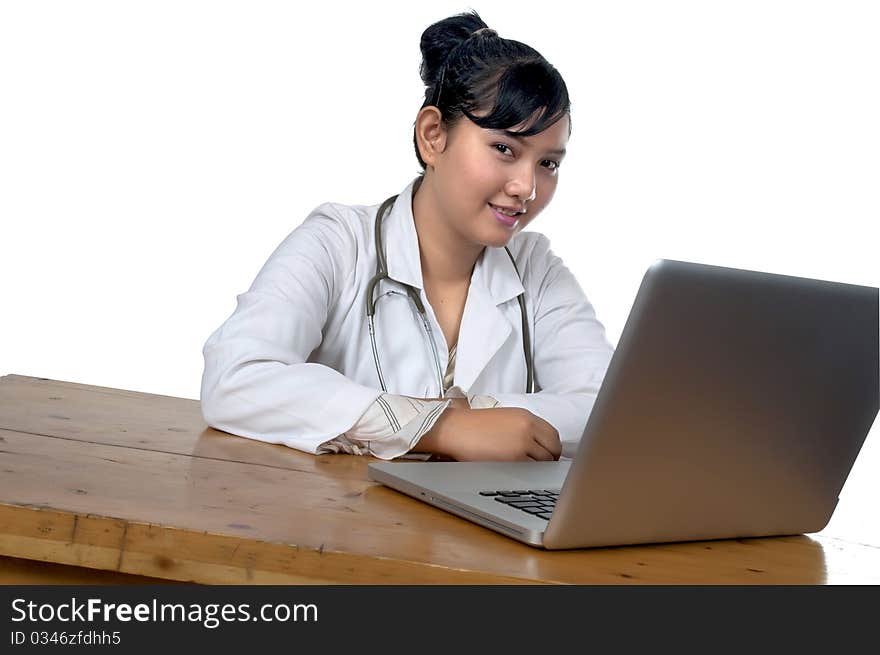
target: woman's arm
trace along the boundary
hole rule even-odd
[[[562,450],[558,432],[549,423],[525,410],[514,408],[471,409],[466,405],[448,408],[440,417],[429,432],[424,435],[415,448],[413,452],[426,452],[460,461],[476,461],[480,460],[503,461],[555,460],[559,458]]]
[[[313,453],[320,444],[348,430],[382,392],[356,383],[328,366],[305,361],[320,343],[328,312],[351,275],[357,252],[357,240],[347,222],[329,205],[321,205],[287,237],[266,262],[248,291],[238,296],[235,312],[210,336],[203,349],[205,365],[201,385],[202,416],[210,426],[237,435],[273,443],[279,443]]]

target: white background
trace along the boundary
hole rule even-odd
[[[880,286],[877,240],[880,215],[880,7],[874,2],[701,1],[540,3],[508,0],[471,3],[319,2],[2,2],[0,12],[0,375],[14,373],[198,399],[204,340],[229,314],[273,249],[313,208],[325,201],[372,205],[403,189],[419,170],[412,147],[412,126],[424,94],[418,74],[420,33],[432,22],[473,7],[502,36],[531,44],[562,72],[571,95],[573,132],[554,201],[530,228],[544,233],[580,281],[615,344],[645,268],[659,257]]]

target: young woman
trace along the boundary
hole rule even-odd
[[[613,351],[580,285],[538,232],[522,232],[552,200],[571,128],[569,95],[560,74],[536,51],[523,43],[502,38],[472,11],[448,18],[428,27],[420,37],[425,100],[415,120],[414,147],[422,172],[398,195],[372,207],[326,203],[313,210],[270,256],[247,293],[238,296],[237,308],[205,343],[201,401],[205,421],[218,430],[316,453],[341,452],[372,455],[385,459],[420,453],[459,460],[550,460],[574,453]]]

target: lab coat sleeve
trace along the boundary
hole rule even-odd
[[[554,426],[559,433],[564,457],[573,457],[611,359],[613,348],[606,337],[604,326],[598,321],[594,310],[574,276],[558,257],[551,252],[548,238],[540,234],[530,257],[531,269],[546,271],[535,284],[537,291],[533,291],[536,300],[533,342],[535,374],[537,393],[531,394],[492,393],[502,407],[518,407],[526,409]],[[545,258],[545,266],[535,266],[536,258]]]
[[[359,455],[369,454],[382,459],[388,460],[403,456],[416,446],[422,436],[431,430],[440,416],[451,404],[452,400],[436,400],[422,399],[394,394],[384,393],[369,407],[367,411],[349,431],[320,447],[319,452],[342,452]],[[426,459],[430,455],[414,454],[411,458]]]
[[[247,292],[238,296],[235,312],[210,336],[203,349],[205,364],[201,387],[201,405],[204,418],[211,427],[245,437],[315,453],[319,445],[347,431],[382,392],[356,383],[328,366],[305,361],[322,340],[322,330],[331,307],[350,278],[357,255],[357,239],[350,226],[329,203],[316,208],[274,251]]]

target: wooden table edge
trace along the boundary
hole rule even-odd
[[[0,503],[0,555],[199,584],[394,585],[529,585],[547,582],[413,561],[301,547],[295,544],[277,543],[92,514],[83,514],[36,506]]]

